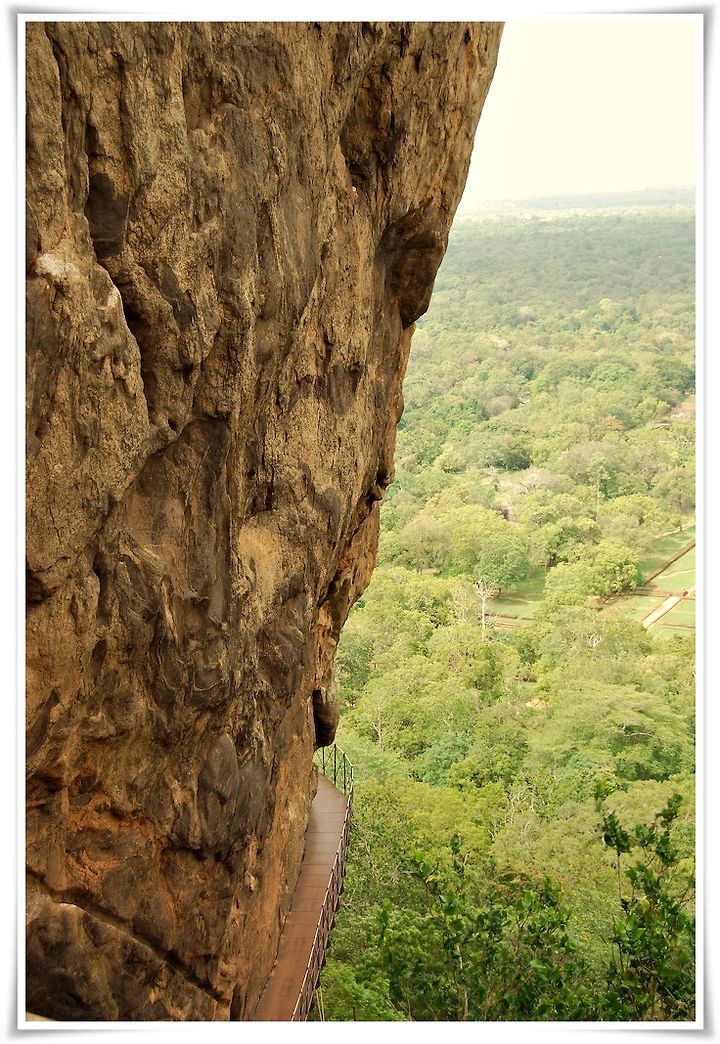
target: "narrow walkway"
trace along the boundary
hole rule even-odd
[[[689,597],[694,599],[695,586],[680,594],[669,595],[663,602],[646,616],[642,621],[643,627],[647,629],[664,617],[677,605],[685,599]]]
[[[649,629],[652,625],[665,616],[678,604],[682,601],[683,595],[670,595],[658,606],[647,615],[642,621],[642,625],[645,629]]]
[[[278,952],[273,969],[253,1015],[253,1021],[289,1021],[305,1018],[306,1014],[298,1013],[298,1006],[304,994],[311,999],[321,966],[313,967],[315,937],[317,932],[329,933],[337,904],[344,865],[349,809],[348,799],[323,775],[319,775],[317,794],[312,804],[309,824],[306,834],[305,851],[291,907],[281,934]]]

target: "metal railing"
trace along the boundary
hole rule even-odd
[[[322,747],[316,751],[313,760],[319,771],[332,782],[334,786],[350,799],[352,794],[354,780],[353,767],[345,753],[334,744],[330,748]]]
[[[291,1017],[291,1021],[307,1021],[321,971],[325,961],[330,932],[339,903],[346,866],[352,814],[353,768],[346,756],[334,743],[331,748],[321,748],[315,753],[314,761],[317,767],[348,799],[340,839],[334,860],[330,879],[324,897],[320,918],[315,933],[309,959],[298,998]]]

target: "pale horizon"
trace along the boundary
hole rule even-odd
[[[479,124],[467,184],[458,212],[459,217],[498,203],[557,196],[693,189],[696,177],[697,65],[698,18],[639,16],[628,18],[506,22],[495,75]]]

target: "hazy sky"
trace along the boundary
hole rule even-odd
[[[469,178],[459,213],[468,212],[481,201],[537,196],[692,185],[695,177],[696,71],[697,21],[640,19],[629,20],[509,21],[505,25],[495,76],[480,120]]]

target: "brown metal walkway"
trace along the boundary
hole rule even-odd
[[[305,851],[291,907],[281,934],[276,960],[253,1016],[253,1021],[301,1021],[307,1018],[317,982],[325,957],[329,933],[338,904],[344,873],[352,802],[324,776],[319,774],[317,794],[312,804],[305,842]]]

